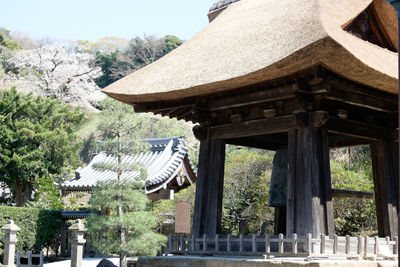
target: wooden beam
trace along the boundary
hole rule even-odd
[[[209,103],[209,111],[215,111],[225,109],[229,109],[246,106],[275,101],[288,99],[297,97],[294,94],[297,89],[297,85],[289,85],[276,88],[271,88],[267,90],[260,91],[247,94],[241,94],[236,96],[230,97],[226,97],[214,100]]]
[[[355,191],[339,189],[332,189],[332,196],[335,198],[344,198],[363,199],[373,199],[374,194],[371,192],[359,191]]]
[[[241,122],[237,122],[233,124],[219,125],[210,127],[210,139],[226,139],[271,134],[285,132],[287,132],[292,129],[298,129],[305,126],[309,123],[301,119],[303,117],[308,120],[308,112],[295,112],[294,115],[290,115],[270,118],[255,120]],[[320,127],[324,125],[327,120],[327,112],[321,111],[312,112],[312,121],[313,127]]]
[[[354,93],[363,96],[367,98],[375,99],[379,101],[385,101],[392,104],[397,104],[397,95],[395,94],[384,92],[383,91],[361,85],[342,78],[336,77],[331,77],[326,79],[327,84],[331,86],[330,88]]]
[[[329,140],[329,147],[332,148],[350,147],[355,146],[365,145],[369,145],[371,142],[371,140],[358,138],[352,137],[350,136],[338,135],[331,134],[328,136]]]
[[[321,96],[326,99],[340,101],[352,105],[365,108],[388,113],[395,113],[397,109],[397,105],[390,101],[385,100],[387,99],[382,100],[378,98],[375,98],[354,93],[350,91],[338,90],[332,90],[328,93]]]
[[[290,129],[300,128],[300,127],[294,117],[292,115],[286,116],[271,118],[249,121],[234,124],[230,124],[218,126],[210,126],[210,139],[226,139],[242,137],[269,134],[284,132],[286,132]]]
[[[364,123],[359,122],[350,120],[334,118],[330,117],[325,126],[329,133],[339,134],[373,141],[377,141],[387,139],[390,137],[390,129],[372,125],[368,125]]]
[[[248,147],[253,148],[268,150],[275,151],[281,148],[282,148],[282,146],[278,144],[266,141],[256,140],[255,140],[251,138],[245,138],[247,137],[243,138],[233,139],[228,139],[227,138],[226,143],[232,145]]]
[[[302,127],[306,127],[308,124],[309,116],[310,112],[301,111],[297,112],[294,112],[294,115],[281,116],[256,120],[245,121],[241,122],[236,120],[235,123],[222,125],[210,126],[209,139],[227,139],[251,136],[265,135],[286,132],[292,129],[298,129]],[[312,126],[316,128],[322,127],[328,120],[328,113],[324,111],[316,111],[311,113]]]

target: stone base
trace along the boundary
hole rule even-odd
[[[139,257],[137,265],[139,267],[151,267],[155,266],[160,267],[204,267],[202,266],[211,267],[276,267],[280,266],[289,267],[303,267],[307,266],[314,267],[393,267],[397,266],[397,261],[384,260],[380,261],[352,260],[312,260],[308,261],[303,258],[279,258],[269,259],[251,258],[229,257],[208,257],[186,256],[164,256],[162,257]]]

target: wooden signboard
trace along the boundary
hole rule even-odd
[[[192,203],[180,201],[182,202],[177,202],[175,205],[175,233],[183,233],[190,234],[190,224],[191,204]]]

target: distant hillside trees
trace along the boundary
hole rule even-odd
[[[4,50],[14,50],[21,49],[21,48],[17,42],[11,39],[13,38],[9,35],[9,31],[4,29],[0,28],[0,53],[4,52]]]
[[[117,51],[121,51],[128,47],[129,43],[127,39],[119,37],[113,36],[106,36],[94,42],[86,40],[81,40],[77,41],[78,46],[77,46],[76,50],[80,52],[87,53],[96,54],[94,53],[101,52],[106,54],[111,53]]]
[[[36,97],[31,94],[27,95],[19,94],[14,89],[0,92],[0,181],[6,184],[12,190],[17,206],[23,206],[32,199],[35,181],[44,177],[52,178],[63,175],[67,168],[73,169],[79,165],[79,158],[76,151],[74,131],[77,124],[81,122],[83,115],[78,111],[73,109],[68,105],[63,104],[59,101],[50,98]]]
[[[134,38],[129,42],[129,46],[122,50],[118,50],[111,52],[104,52],[100,50],[96,52],[96,60],[94,61],[94,65],[99,67],[103,70],[103,75],[96,79],[97,85],[103,88],[117,80],[122,78],[135,71],[159,59],[179,46],[184,42],[177,37],[172,35],[166,35],[165,37],[159,38],[152,36],[145,36],[143,38],[139,37]]]

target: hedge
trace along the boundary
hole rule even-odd
[[[4,226],[8,220],[14,220],[14,223],[22,229],[17,234],[18,241],[16,246],[18,250],[24,252],[29,251],[38,252],[44,248],[49,248],[58,249],[60,241],[61,229],[62,222],[61,211],[49,210],[42,210],[35,208],[24,208],[16,207],[0,206],[0,227]],[[0,229],[0,237],[2,243],[4,236],[4,231]],[[1,255],[4,247],[1,243],[0,251]]]

